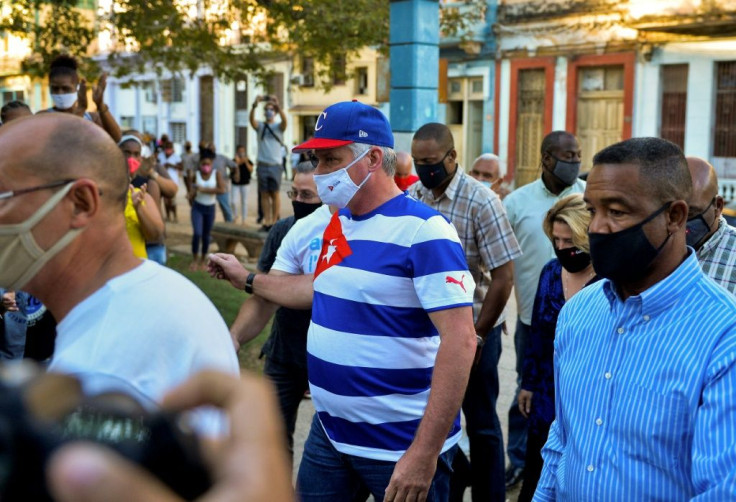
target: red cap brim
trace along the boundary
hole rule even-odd
[[[292,148],[292,152],[298,153],[310,150],[320,150],[336,148],[349,144],[354,143],[354,141],[348,140],[340,140],[324,138],[314,138]]]

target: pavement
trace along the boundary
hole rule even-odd
[[[502,350],[499,366],[500,395],[497,404],[497,410],[506,442],[508,412],[516,387],[515,355],[513,337],[516,319],[516,304],[513,291],[506,310],[506,317],[508,321],[509,334],[502,335]],[[170,252],[187,255],[191,254],[190,242],[191,238],[191,227],[189,213],[189,205],[186,199],[183,183],[181,183],[177,199],[178,222],[167,222],[167,245]],[[314,410],[311,400],[305,399],[300,405],[294,438],[294,480],[296,475],[306,439],[310,428]],[[247,202],[248,208],[245,226],[255,229],[261,226],[256,224],[257,210],[257,186],[254,181],[248,187]],[[280,214],[282,218],[293,214],[290,201],[286,193],[291,187],[291,182],[285,180],[281,187],[281,209]],[[249,257],[244,247],[239,244],[235,252],[244,262],[255,263],[259,257]],[[520,483],[507,493],[507,501],[516,501],[520,487]],[[465,491],[464,502],[470,502],[470,489]],[[216,221],[224,221],[218,207]],[[218,249],[214,242],[209,251],[213,252]]]

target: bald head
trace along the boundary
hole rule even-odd
[[[712,165],[702,158],[694,157],[686,157],[687,164],[692,180],[692,192],[688,200],[688,244],[692,246],[697,250],[719,229],[719,220],[723,210],[724,204],[723,198],[718,195],[718,181],[716,172]]]
[[[88,178],[96,182],[104,195],[103,200],[114,203],[118,208],[127,191],[128,183],[125,162],[120,150],[104,129],[91,122],[70,114],[54,113],[45,113],[16,120],[0,128],[0,149],[5,160],[11,160],[15,169],[48,182],[64,179]]]
[[[413,162],[411,156],[406,152],[401,151],[397,152],[396,175],[401,176],[406,176],[412,174],[412,166]]]
[[[718,181],[716,172],[713,166],[703,159],[698,157],[686,157],[687,164],[692,178],[693,190],[693,199],[704,198],[710,201],[714,197],[718,194]]]

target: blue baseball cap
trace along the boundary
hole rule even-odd
[[[335,148],[356,142],[393,148],[394,144],[394,137],[388,120],[380,111],[373,107],[354,100],[353,101],[337,103],[328,107],[320,114],[315,125],[313,138],[293,148],[292,152],[297,152]]]

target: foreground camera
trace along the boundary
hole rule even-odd
[[[123,394],[113,393],[88,398],[83,396],[79,382],[71,377],[53,374],[29,374],[25,368],[22,378],[17,378],[18,369],[5,366],[0,367],[0,501],[50,501],[45,472],[49,457],[59,446],[73,441],[84,440],[106,445],[131,461],[145,468],[184,499],[192,499],[203,494],[211,485],[211,479],[201,457],[196,437],[182,426],[179,416],[162,413],[147,413],[131,398]]]

